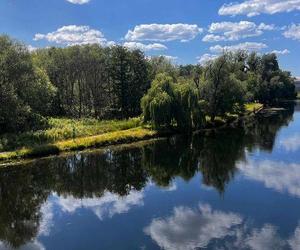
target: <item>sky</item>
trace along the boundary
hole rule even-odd
[[[68,46],[79,44],[99,43],[104,46],[119,44],[126,46],[130,49],[138,48],[144,51],[146,55],[165,55],[177,64],[204,63],[208,60],[217,56],[225,50],[230,51],[241,49],[263,53],[273,52],[278,55],[281,67],[286,70],[291,71],[294,76],[300,76],[300,0],[143,0],[0,0],[0,34],[6,34],[25,43],[30,50],[50,46]]]

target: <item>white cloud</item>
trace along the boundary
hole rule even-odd
[[[299,40],[300,42],[300,24],[292,24],[292,25],[288,27],[288,28],[283,34],[286,38],[290,38],[294,40]]]
[[[125,41],[124,46],[130,49],[139,49],[143,51],[158,50],[165,50],[168,48],[164,45],[159,43],[145,44],[137,42],[126,42]]]
[[[120,214],[128,212],[133,206],[143,206],[143,192],[132,191],[126,196],[122,197],[116,194],[108,192],[104,193],[102,197],[98,198],[94,197],[95,198],[88,198],[78,199],[71,196],[66,197],[62,197],[56,196],[56,204],[59,205],[64,212],[73,213],[78,209],[83,207],[84,208],[92,210],[97,217],[102,220],[106,217],[112,218],[116,214]]]
[[[160,218],[152,220],[151,224],[143,230],[162,248],[168,250],[170,249],[175,250],[189,250],[199,248],[205,248],[211,240],[223,238],[231,233],[232,228],[242,223],[242,219],[239,215],[232,213],[225,213],[221,211],[213,211],[209,205],[200,205],[198,210],[194,210],[187,207],[174,207],[174,214],[167,218]]]
[[[207,53],[197,58],[199,63],[203,65],[204,64],[205,64],[210,61],[215,59],[219,56],[218,55],[210,54]]]
[[[219,12],[220,15],[246,15],[250,17],[262,14],[262,13],[267,14],[273,14],[283,12],[290,12],[296,10],[300,10],[300,0],[247,0],[240,3],[234,2],[232,3],[223,5],[220,9]]]
[[[91,1],[89,0],[66,0],[69,2],[75,4],[79,4],[80,5],[85,4]]]
[[[143,231],[153,239],[157,243],[160,248],[167,250],[177,250],[208,249],[224,249],[216,247],[221,245],[228,249],[270,250],[288,249],[288,244],[292,250],[299,249],[300,239],[300,224],[295,230],[293,235],[289,238],[285,239],[280,236],[276,227],[270,224],[265,224],[260,228],[253,228],[251,223],[247,223],[242,216],[234,213],[212,210],[210,206],[199,204],[199,209],[193,209],[186,207],[175,207],[172,215],[168,217],[153,219],[149,226],[147,226]]]
[[[291,249],[294,250],[299,250],[300,242],[300,226],[299,224],[294,233],[294,234],[288,241],[289,244]]]
[[[210,51],[213,53],[221,53],[225,51],[236,51],[240,50],[251,51],[258,51],[268,47],[267,45],[263,43],[249,42],[244,42],[246,43],[241,43],[236,45],[226,46],[224,46],[218,45],[210,47]]]
[[[37,50],[37,48],[31,45],[28,45],[27,48],[29,52],[33,52]]]
[[[51,229],[53,226],[54,225],[53,220],[54,215],[53,212],[53,203],[50,201],[48,201],[44,203],[41,208],[42,219],[40,223],[39,228],[38,234],[41,235],[45,236],[49,236]]]
[[[290,53],[291,52],[287,49],[282,49],[284,50],[274,50],[270,52],[273,53],[274,53],[278,55],[285,55]]]
[[[215,42],[224,41],[227,39],[224,36],[220,35],[210,34],[208,34],[204,36],[202,40],[202,41],[207,42]]]
[[[280,141],[280,145],[284,147],[283,148],[287,151],[292,152],[298,151],[296,150],[300,149],[300,134],[295,134],[291,136],[284,139]]]
[[[269,25],[264,23],[261,23],[258,27],[259,30],[264,30],[271,31],[277,29],[282,29],[280,28],[276,28],[274,24]]]
[[[264,23],[259,24],[261,25],[256,25],[255,23],[247,21],[242,21],[238,22],[224,22],[212,23],[209,28],[208,32],[211,34],[207,34],[202,40],[206,42],[229,41],[235,41],[246,38],[250,37],[254,37],[262,35],[264,30],[271,30],[275,29],[275,25],[268,25]]]
[[[175,61],[179,58],[177,56],[163,55],[159,55],[162,56],[166,58],[171,61]],[[174,187],[174,186],[173,185],[173,187]]]
[[[126,40],[131,41],[159,41],[161,42],[166,41],[170,41],[179,40],[183,42],[192,40],[199,34],[203,31],[203,29],[194,24],[187,24],[180,23],[176,24],[144,24],[136,26],[133,30],[129,30],[125,37]]]
[[[271,161],[266,160],[264,161],[250,161],[247,163],[239,163],[237,166],[246,177],[250,179],[262,182],[267,188],[271,188],[277,191],[282,193],[286,192],[290,194],[295,196],[300,197],[300,164],[296,164],[292,163],[288,164],[287,163]]]
[[[260,229],[254,229],[251,234],[245,240],[246,245],[250,247],[250,249],[257,250],[269,250],[284,249],[286,242],[279,237],[276,229],[274,226],[266,224]]]
[[[92,29],[88,26],[82,26],[70,25],[68,26],[64,26],[56,30],[56,31],[45,34],[41,34],[39,33],[35,35],[34,39],[35,41],[40,40],[46,40],[49,42],[53,42],[58,44],[70,46],[72,45],[95,44],[107,45],[111,45],[114,43],[112,42],[107,40],[104,36],[101,31],[93,29]]]

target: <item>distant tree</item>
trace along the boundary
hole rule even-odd
[[[249,95],[251,100],[256,100],[264,104],[269,103],[275,102],[281,99],[294,99],[296,95],[295,92],[295,87],[294,80],[289,72],[283,71],[280,69],[276,54],[266,54],[261,57],[257,56],[255,53],[251,53],[247,60],[248,70],[247,75],[248,73],[247,86]]]
[[[155,79],[156,75],[163,73],[165,73],[172,77],[175,82],[177,78],[179,73],[177,67],[167,58],[163,56],[156,56],[148,58],[149,76],[151,80],[151,81]]]
[[[214,60],[209,63],[204,70],[204,81],[201,87],[201,95],[202,99],[206,101],[206,113],[210,116],[212,121],[214,122],[216,116],[224,116],[228,112],[233,112],[237,109],[241,109],[243,106],[245,100],[244,99],[245,89],[242,82],[230,71],[230,63],[231,63],[227,54],[225,54]]]
[[[51,84],[45,72],[34,65],[32,58],[30,54],[25,46],[13,40],[6,36],[0,36],[0,107],[0,132],[23,130],[31,128],[39,125],[39,115],[46,115],[50,112],[49,108],[56,89]]]
[[[139,104],[141,99],[149,87],[150,85],[148,74],[146,61],[144,55],[141,51],[137,50],[131,51],[124,47],[120,46],[114,46],[111,50],[110,72],[112,80],[113,87],[113,91],[115,95],[116,99],[115,108],[119,109],[121,117],[126,118],[140,114],[140,106]]]

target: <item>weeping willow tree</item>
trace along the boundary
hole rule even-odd
[[[203,107],[203,103],[200,99],[199,93],[195,85],[189,82],[176,85],[175,92],[176,100],[177,102],[176,115],[175,119],[177,123],[177,126],[181,129],[197,129],[202,127],[205,121],[205,116],[203,112],[202,113]]]
[[[169,128],[175,126],[182,130],[187,130],[200,128],[204,121],[205,116],[202,112],[201,103],[197,89],[193,85],[188,82],[184,83],[174,83],[173,78],[165,74],[158,74],[153,82],[151,87],[146,95],[142,99],[141,104],[145,123],[146,122],[150,122],[154,128],[159,129],[165,127]]]
[[[142,98],[141,103],[142,108],[145,122],[149,122],[156,128],[166,127],[170,127],[173,120],[175,116],[175,109],[176,105],[175,96],[175,86],[171,77],[166,74],[158,74],[152,83],[152,85],[147,94]]]

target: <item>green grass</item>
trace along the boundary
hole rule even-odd
[[[9,161],[14,159],[27,158],[31,158],[58,154],[65,151],[79,150],[83,150],[88,148],[134,142],[151,138],[157,137],[162,134],[150,129],[147,125],[141,127],[141,118],[136,118],[125,120],[100,121],[93,119],[65,119],[49,118],[49,128],[44,130],[32,132],[23,133],[16,135],[7,135],[0,137],[0,143],[2,142],[2,150],[0,145],[0,161]],[[216,117],[214,124],[210,124],[210,118],[206,117],[208,129],[210,126],[218,127],[226,123],[234,121],[239,116],[235,114],[227,114],[225,118]],[[245,106],[246,113],[251,113],[262,108],[262,104],[252,103]]]
[[[255,112],[263,108],[263,105],[259,103],[249,103],[245,105],[245,110],[248,112]]]
[[[104,134],[73,139],[69,140],[60,141],[55,143],[41,145],[29,148],[25,147],[21,149],[10,152],[4,152],[0,153],[0,161],[6,161],[21,158],[31,158],[51,155],[66,151],[79,150],[95,147],[99,147],[109,145],[133,142],[156,137],[158,135],[156,131],[151,130],[140,127],[126,130],[110,132]]]
[[[233,122],[235,120],[239,117],[239,114],[228,113],[223,117],[218,117],[220,116],[215,117],[215,119],[214,123],[211,123],[211,118],[208,116],[205,117],[206,121],[208,127],[219,127],[227,123]],[[262,109],[263,108],[263,104],[257,103],[249,103],[245,104],[245,112],[241,114],[247,114],[256,112]]]
[[[125,130],[138,127],[142,124],[140,118],[134,118],[126,120],[119,120],[101,121],[94,119],[79,119],[49,118],[49,128],[44,130],[34,131],[18,134],[8,134],[0,136],[0,152],[3,151],[14,150],[23,147],[32,147],[45,144],[54,143],[59,141],[71,139],[76,138],[98,135],[110,132]]]

